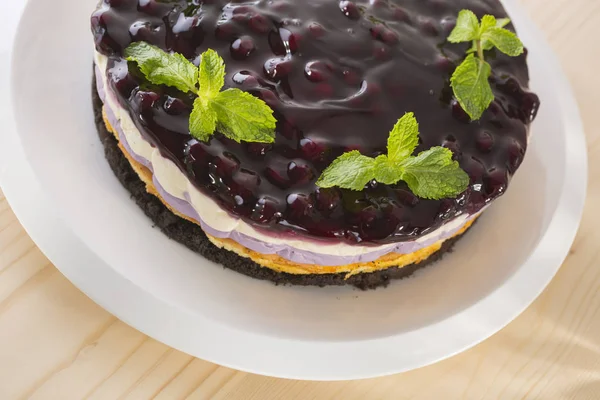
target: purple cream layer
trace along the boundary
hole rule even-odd
[[[236,231],[225,232],[217,230],[207,225],[200,217],[189,201],[189,197],[186,193],[186,200],[179,199],[166,192],[159,182],[153,177],[153,183],[156,189],[165,202],[176,211],[197,222],[207,234],[222,239],[230,239],[249,249],[262,254],[275,254],[287,260],[301,264],[310,264],[326,266],[341,266],[350,264],[372,262],[389,253],[408,254],[454,236],[463,226],[440,233],[420,242],[412,241],[402,242],[392,246],[381,246],[385,248],[374,247],[374,250],[357,255],[334,255],[318,253],[304,250],[300,250],[284,244],[277,244],[265,242]],[[96,66],[96,84],[99,95],[104,104],[107,118],[112,127],[117,131],[120,142],[129,155],[136,161],[153,171],[151,162],[135,153],[129,145],[120,123],[115,116],[114,112],[105,102],[107,94],[116,104],[116,96],[104,86],[100,69]],[[467,222],[476,216],[470,216]],[[318,241],[312,240],[317,243],[324,243]],[[294,239],[299,238],[295,234]],[[282,238],[279,234],[277,238]]]

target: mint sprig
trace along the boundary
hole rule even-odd
[[[209,49],[201,55],[201,61],[198,68],[181,54],[170,54],[157,47],[144,42],[132,43],[124,52],[128,61],[136,62],[144,75],[152,84],[172,86],[185,93],[192,92],[198,96],[194,102],[189,123],[190,134],[195,138],[202,141],[208,141],[217,130],[227,137],[237,141],[270,143],[274,141],[276,122],[271,108],[261,100],[236,88],[221,91],[225,83],[225,67],[223,59],[213,50]]]
[[[411,156],[418,145],[419,126],[413,113],[406,113],[396,124],[390,134],[388,141],[388,154],[373,158],[365,156],[356,150],[345,153],[336,159],[322,174],[316,184],[321,188],[338,187],[358,191],[363,190],[366,184],[373,180],[383,184],[391,185],[401,181],[406,182],[413,193],[419,197],[429,199],[453,198],[466,190],[469,184],[469,177],[452,158],[452,151],[438,146],[422,152],[415,156]]]
[[[458,16],[456,25],[448,38],[450,43],[473,42],[466,58],[456,69],[451,78],[451,84],[456,99],[473,121],[479,119],[494,99],[489,80],[491,73],[491,66],[485,61],[484,52],[496,48],[501,52],[510,56],[518,56],[524,52],[524,46],[516,34],[504,28],[511,20],[507,18],[497,19],[493,16],[485,15],[480,22],[471,10],[461,10]]]

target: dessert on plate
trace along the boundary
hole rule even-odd
[[[487,206],[505,192],[527,149],[529,127],[539,107],[538,97],[529,91],[526,53],[499,0],[258,0],[254,1],[142,0],[102,0],[91,19],[95,45],[94,107],[98,129],[111,168],[142,209],[168,236],[213,261],[250,276],[282,283],[325,286],[350,284],[365,289],[385,285],[392,279],[405,277],[442,256],[467,231]]]

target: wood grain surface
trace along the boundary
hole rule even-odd
[[[558,55],[575,91],[585,123],[590,161],[590,185],[582,226],[568,258],[559,273],[541,297],[523,314],[507,327],[487,341],[464,353],[429,367],[390,377],[360,381],[327,383],[291,381],[258,376],[217,366],[176,351],[144,335],[107,313],[69,283],[38,250],[17,221],[4,198],[0,194],[0,400],[25,399],[260,399],[589,399],[600,400],[600,228],[600,105],[600,78],[597,70],[600,57],[600,0],[521,0]]]

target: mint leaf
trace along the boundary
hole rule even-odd
[[[180,54],[170,54],[157,47],[144,42],[135,42],[125,49],[125,55],[128,61],[132,61],[137,63],[141,71],[151,83],[158,85],[165,85],[174,87],[183,92],[197,92],[196,85],[198,78],[198,69],[188,60]]]
[[[494,44],[489,41],[485,38],[484,38],[482,34],[481,42],[482,50],[486,51],[491,50],[494,46]],[[508,18],[499,18],[501,19],[496,19],[496,23],[495,27],[498,28],[503,28],[511,22],[512,21]],[[477,52],[477,44],[474,42],[472,46],[468,51],[467,53],[473,52]]]
[[[489,50],[495,47],[502,52],[510,56],[517,56],[523,53],[523,44],[518,38],[515,33],[503,28],[505,26],[511,21],[506,18],[498,20],[494,17],[490,15],[486,15],[482,18],[480,32],[481,47],[485,50]],[[477,43],[473,44],[476,48]]]
[[[234,88],[219,93],[210,103],[210,107],[215,111],[217,118],[217,125],[220,131],[226,136],[236,141],[256,142],[269,143],[273,142],[275,137],[274,130],[276,126],[276,121],[272,114],[274,113],[263,101],[255,97],[250,94]]]
[[[225,67],[223,59],[212,49],[209,49],[202,54],[199,69],[199,75],[198,79],[199,87],[198,96],[209,99],[215,97],[220,91],[224,85],[225,71]]]
[[[363,190],[365,185],[373,179],[373,168],[375,164],[375,160],[369,157],[364,156],[359,152],[355,150],[350,152],[345,153],[336,159],[323,173],[316,183],[318,187],[327,188],[336,186],[343,188],[358,191]]]
[[[499,28],[503,28],[508,25],[511,21],[509,18],[501,18],[496,20],[496,27]]]
[[[388,141],[388,157],[392,160],[397,161],[401,161],[407,157],[411,156],[418,144],[419,127],[413,112],[409,112],[399,119],[390,134]]]
[[[451,84],[455,96],[461,106],[473,120],[479,119],[483,113],[490,105],[494,98],[488,79],[491,74],[491,66],[486,62],[477,58],[471,53],[456,69],[451,78]]]
[[[479,38],[479,24],[478,20],[476,16],[472,11],[468,10],[461,10],[458,15],[456,25],[447,40],[452,43],[457,43],[475,40]]]
[[[397,183],[401,178],[401,173],[398,167],[399,162],[395,162],[387,156],[381,155],[375,159],[375,162],[373,168],[374,173],[373,177],[376,181],[384,184],[391,185]]]
[[[402,170],[402,180],[406,182],[413,193],[419,197],[429,199],[438,199],[455,197],[459,194],[466,190],[469,184],[469,176],[459,166],[458,162],[452,160],[452,152],[446,148],[440,147],[434,147],[429,150],[422,152],[416,157],[412,157],[404,161],[400,167]]]
[[[382,184],[392,185],[402,180],[406,182],[415,195],[429,199],[440,199],[448,197],[455,197],[467,189],[469,182],[469,177],[452,158],[452,151],[442,147],[434,147],[415,156],[411,156],[418,142],[418,125],[413,113],[407,113],[398,122],[390,134],[388,142],[388,155],[381,155],[374,159],[363,155],[356,150],[344,154],[337,158],[322,174],[316,183],[318,187],[326,188],[337,186],[342,188],[361,191],[367,183],[373,179]],[[395,158],[391,154],[391,148],[396,152]],[[392,135],[397,138],[392,141]]]
[[[190,118],[189,127],[191,136],[201,141],[207,142],[215,131],[217,123],[217,114],[213,109],[207,106],[201,98],[195,98],[194,105]]]
[[[495,47],[501,52],[513,57],[521,55],[524,50],[523,44],[516,34],[506,29],[494,27],[486,32],[481,39]]]
[[[497,21],[495,17],[491,15],[484,15],[481,20],[479,36],[475,39],[481,39],[482,35],[484,34],[492,28],[496,27],[497,23]]]

